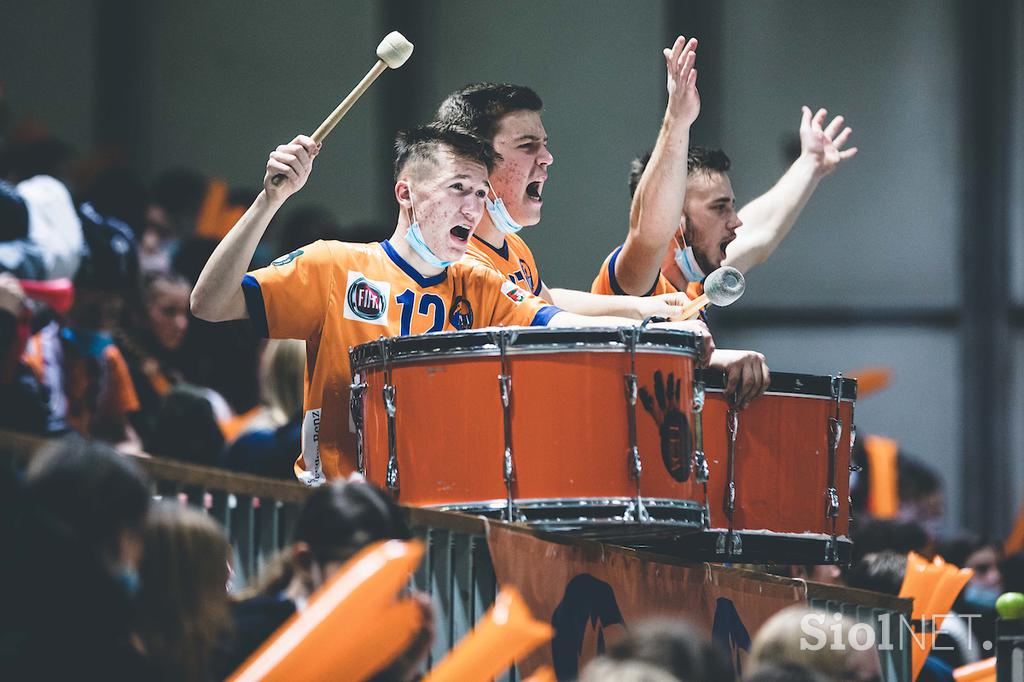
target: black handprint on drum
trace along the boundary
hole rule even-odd
[[[653,400],[646,387],[640,389],[639,396],[644,408],[652,417],[659,428],[661,452],[665,467],[675,481],[684,482],[689,479],[691,471],[691,457],[692,443],[689,423],[681,408],[681,380],[676,380],[673,373],[668,374],[667,385],[660,370],[654,372],[654,396]]]

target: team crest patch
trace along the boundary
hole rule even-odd
[[[298,249],[288,254],[280,257],[272,261],[271,265],[279,267],[289,264],[304,253],[302,249]]]
[[[501,288],[501,293],[517,304],[522,303],[525,299],[527,294],[519,287],[510,281],[508,282],[504,282]]]
[[[361,272],[349,271],[344,306],[344,318],[357,321],[366,322],[383,326],[387,325],[387,309],[390,296],[390,283],[367,279]]]
[[[472,328],[474,316],[470,302],[462,296],[458,296],[453,302],[452,309],[449,320],[453,327],[458,330],[464,330]]]
[[[532,292],[536,289],[532,271],[527,262],[521,258],[520,261],[520,270],[523,274],[525,280],[528,285],[529,290]]]

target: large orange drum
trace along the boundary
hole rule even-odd
[[[698,531],[706,523],[705,490],[697,475],[707,467],[694,459],[694,366],[701,340],[688,332],[657,329],[501,329],[390,338],[356,347],[350,351],[353,374],[352,419],[361,440],[360,466],[368,480],[388,489],[403,504],[510,518],[549,529],[570,530],[608,539],[638,538],[652,533]]]
[[[704,451],[709,465],[709,528],[700,538],[690,535],[679,538],[672,552],[717,561],[772,561],[784,563],[833,563],[849,561],[849,473],[856,380],[837,377],[772,372],[769,390],[742,411],[732,411],[723,393],[724,377],[719,371],[702,371],[705,396],[702,414]]]

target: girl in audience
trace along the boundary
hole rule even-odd
[[[144,530],[136,636],[138,645],[162,680],[213,680],[213,652],[225,639],[232,625],[227,594],[231,549],[223,529],[207,515],[196,509],[169,502],[155,505],[148,518]]]

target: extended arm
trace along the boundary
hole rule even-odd
[[[853,130],[848,127],[841,129],[844,121],[843,116],[836,116],[826,128],[821,128],[827,114],[826,109],[819,109],[812,119],[810,109],[805,106],[802,110],[802,117],[800,129],[801,155],[769,191],[744,206],[738,213],[744,225],[736,231],[736,239],[727,247],[727,256],[723,263],[745,272],[765,261],[787,235],[822,178],[833,171],[842,161],[856,155],[857,147],[842,150]]]
[[[652,316],[670,318],[680,317],[683,307],[690,301],[685,293],[680,292],[648,297],[638,296],[623,296],[605,295],[566,289],[549,289],[542,283],[541,298],[566,311],[580,315],[593,316],[609,316],[642,320]]]
[[[694,66],[697,41],[693,38],[686,44],[681,36],[670,50],[665,50],[669,99],[662,125],[653,151],[640,180],[631,205],[629,233],[615,264],[615,278],[626,293],[643,295],[658,277],[666,249],[679,226],[685,197],[689,129],[699,112],[700,100],[696,85],[697,72]]]
[[[258,244],[271,220],[287,198],[303,186],[308,178],[313,160],[319,148],[310,137],[298,136],[290,144],[279,146],[271,155],[267,164],[263,190],[246,212],[218,245],[203,269],[191,294],[191,310],[196,317],[212,322],[247,318],[248,314],[242,290],[241,283]],[[271,184],[271,177],[282,173],[286,179],[278,187]]]

